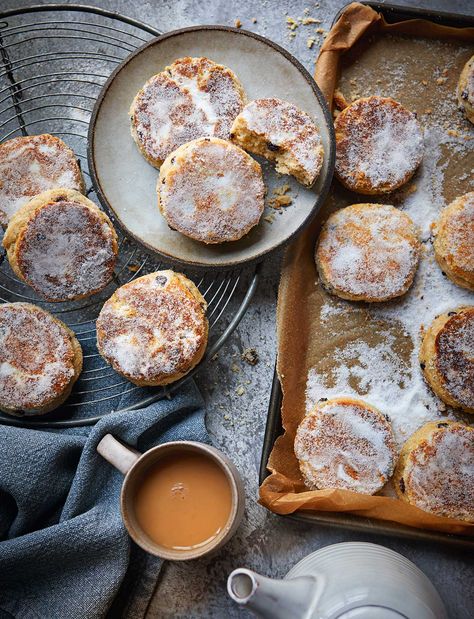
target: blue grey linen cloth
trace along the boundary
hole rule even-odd
[[[13,617],[20,619],[93,619],[106,616],[134,618],[143,617],[159,575],[161,561],[143,552],[128,537],[120,516],[119,497],[123,476],[96,453],[96,445],[107,432],[142,451],[160,443],[175,440],[207,441],[202,399],[194,383],[189,382],[170,400],[162,400],[142,410],[107,415],[93,427],[51,431],[34,430],[0,426],[0,562],[0,618]]]

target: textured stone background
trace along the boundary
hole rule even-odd
[[[236,567],[247,566],[274,577],[282,577],[293,564],[310,552],[331,543],[354,540],[378,542],[397,550],[416,563],[431,578],[444,600],[453,619],[468,619],[474,615],[473,555],[423,542],[400,540],[287,521],[268,512],[257,504],[258,472],[276,349],[275,324],[275,308],[281,256],[273,256],[264,266],[260,285],[250,308],[236,332],[218,356],[197,379],[206,401],[208,427],[215,445],[227,453],[236,463],[244,478],[247,492],[247,507],[244,521],[236,536],[221,552],[214,557],[185,564],[169,563],[163,569],[154,599],[149,610],[149,617],[247,617],[249,613],[235,607],[227,597],[225,584],[228,573]],[[302,0],[273,1],[269,0],[211,1],[176,0],[167,1],[87,0],[86,4],[100,6],[148,23],[163,31],[198,24],[232,24],[239,18],[244,28],[260,33],[287,48],[312,72],[319,42],[309,51],[305,42],[314,27],[299,27],[294,38],[290,38],[285,16],[299,17],[308,6],[310,15],[322,21],[320,26],[327,30],[338,10],[346,4],[346,0],[322,0],[318,3]],[[473,0],[419,0],[415,3],[420,7],[464,13],[473,12]],[[248,346],[257,348],[260,363],[253,368],[240,360],[241,351]],[[1,10],[42,2],[18,0],[0,0]],[[397,0],[396,5],[416,4],[405,0]]]

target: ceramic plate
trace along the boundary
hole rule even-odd
[[[316,213],[328,191],[334,167],[334,138],[331,118],[322,94],[309,74],[298,61],[282,48],[262,37],[242,30],[217,26],[203,26],[183,29],[166,34],[146,44],[126,59],[114,72],[105,84],[94,109],[89,132],[89,165],[99,198],[104,206],[110,209],[128,234],[166,261],[202,267],[229,268],[257,260],[286,243],[305,226]],[[190,239],[170,229],[158,210],[155,189],[158,173],[140,154],[130,134],[129,107],[135,95],[148,79],[178,58],[186,56],[205,56],[232,69],[243,84],[249,100],[273,96],[293,102],[313,118],[320,130],[325,152],[324,164],[319,178],[313,189],[306,189],[290,177],[278,177],[269,163],[263,161],[264,178],[270,197],[275,186],[288,182],[291,187],[292,205],[277,212],[267,206],[260,223],[242,240],[218,245],[206,245]]]

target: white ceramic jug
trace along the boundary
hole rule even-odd
[[[233,570],[228,579],[228,593],[235,602],[246,605],[258,615],[268,619],[447,619],[447,614],[439,595],[430,581],[414,564],[398,553],[379,545],[368,543],[350,542],[328,546],[309,555],[292,568],[284,580],[274,580],[264,577],[244,568]]]

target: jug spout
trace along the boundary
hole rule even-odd
[[[240,568],[235,570],[229,575],[227,585],[229,595],[237,604],[245,605],[259,616],[266,619],[306,619],[312,616],[320,591],[321,580],[313,576],[303,576],[286,580],[275,580],[265,577],[245,568]]]

